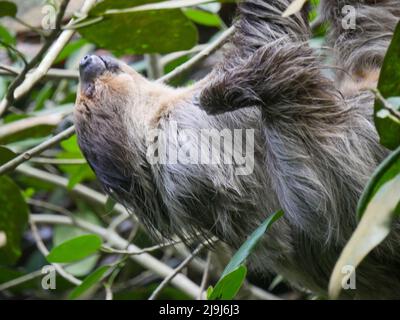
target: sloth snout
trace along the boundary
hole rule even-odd
[[[87,55],[81,60],[79,69],[80,71],[80,77],[83,83],[91,82],[106,71],[107,67],[104,61],[99,57],[95,55]]]

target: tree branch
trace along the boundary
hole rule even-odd
[[[148,300],[155,300],[162,290],[170,283],[195,256],[204,248],[204,244],[200,244],[184,261],[167,276],[153,292],[149,298]],[[201,291],[200,289],[199,292]]]
[[[41,238],[35,223],[33,220],[30,220],[31,229],[33,237],[35,240],[38,249],[42,254],[45,257],[50,253],[44,244]],[[78,285],[79,285],[83,282],[72,275],[65,271],[59,264],[55,263],[51,263],[52,266],[56,269],[57,273],[65,279],[73,284]]]
[[[65,30],[59,34],[61,27],[61,21],[60,16],[63,15],[67,4],[68,4],[68,0],[64,0],[60,8],[59,13],[57,16],[57,26],[45,43],[40,51],[24,69],[13,82],[8,90],[7,96],[0,102],[0,115],[2,115],[15,99],[18,99],[28,92],[48,71],[53,63],[56,59],[61,51],[74,34],[74,30]],[[96,0],[86,0],[81,9],[81,14],[85,14],[89,12],[90,8],[95,4]],[[28,73],[41,59],[41,61],[36,69],[32,73]],[[41,57],[47,52],[43,59]],[[58,36],[57,41],[53,40]]]
[[[42,271],[40,270],[36,270],[38,271],[35,271],[17,278],[11,280],[7,282],[0,284],[0,292],[11,288],[17,286],[21,284],[29,281],[41,276],[42,275]]]
[[[398,111],[384,98],[379,90],[374,88],[369,89],[374,93],[376,97],[382,104],[383,108],[389,112],[389,113],[400,121],[400,112]]]
[[[38,116],[27,118],[9,123],[4,125],[0,126],[0,140],[26,129],[30,129],[40,125],[44,125],[55,126],[62,120],[66,113],[53,113],[51,114]]]
[[[204,294],[205,288],[208,282],[210,268],[211,262],[211,252],[210,250],[207,254],[207,258],[205,268],[203,274],[201,283],[200,287],[200,291],[199,295],[197,299],[199,300],[203,300],[204,298]]]
[[[60,176],[49,173],[45,171],[34,168],[27,165],[22,165],[17,168],[17,172],[21,173],[27,176],[32,177],[51,184],[67,189],[68,187],[68,179]],[[92,203],[97,204],[104,206],[107,202],[107,197],[103,194],[85,186],[81,184],[77,184],[69,191],[72,193]],[[126,209],[120,204],[115,204],[114,210],[121,215],[130,216]]]
[[[59,142],[72,136],[75,132],[74,126],[71,127],[61,132],[52,138],[25,152],[19,155],[13,159],[1,166],[0,167],[0,176],[11,171],[17,167],[24,162],[29,160],[34,156],[41,153],[47,149],[53,146]]]
[[[110,243],[117,248],[122,249],[126,249],[132,251],[139,251],[142,250],[133,244],[129,244],[126,240],[122,238],[115,232],[111,232],[105,228],[101,227],[79,219],[74,223],[71,218],[57,215],[37,214],[31,215],[31,220],[36,223],[51,224],[74,225],[87,231],[98,235]],[[174,270],[151,255],[147,253],[146,254],[129,256],[129,258],[145,268],[164,278],[169,276]],[[172,285],[181,290],[193,298],[198,296],[200,288],[193,282],[185,276],[181,274],[177,274],[171,281]]]
[[[61,69],[51,68],[53,69],[49,69],[45,76],[46,78],[55,79],[60,79],[78,80],[79,78],[79,73],[77,70],[73,70]],[[0,70],[1,68],[0,75],[18,76],[22,71],[22,69],[10,66],[0,65]],[[37,69],[32,69],[32,73],[33,72]]]
[[[200,62],[207,58],[211,54],[220,48],[235,31],[235,27],[231,25],[231,27],[223,32],[218,38],[218,39],[197,54],[187,62],[179,66],[169,73],[157,80],[159,82],[164,82],[168,83],[169,82],[178,76],[188,71]]]

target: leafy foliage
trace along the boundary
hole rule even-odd
[[[384,98],[400,97],[400,22],[396,29],[390,46],[387,52],[381,71],[378,85],[378,89]],[[375,106],[375,124],[379,134],[382,144],[392,150],[399,146],[400,146],[400,119],[397,119],[388,112],[383,112],[383,102],[377,99]],[[392,106],[400,112],[400,103]]]
[[[0,247],[0,264],[14,264],[21,255],[21,239],[27,225],[28,219],[28,208],[24,198],[17,185],[13,181],[12,179],[6,176],[0,176],[0,231],[4,232],[6,237],[6,242],[4,246]]]
[[[400,215],[400,119],[392,116],[385,105],[391,102],[394,106],[399,107],[398,98],[389,98],[400,96],[400,22],[397,27],[390,46],[385,57],[378,85],[378,90],[386,100],[377,99],[375,106],[375,123],[381,139],[381,143],[387,147],[393,149],[397,148],[377,169],[365,189],[360,199],[357,210],[357,215],[360,220],[357,228],[343,250],[331,276],[329,288],[331,298],[337,298],[341,290],[341,285],[345,280],[341,271],[344,266],[350,265],[356,268],[367,255],[389,235],[393,221]],[[382,111],[387,111],[383,117]],[[347,277],[351,276],[351,272]]]
[[[92,235],[83,235],[66,241],[51,250],[48,256],[46,257],[49,262],[58,263],[68,263],[77,261],[87,257],[97,252],[100,248],[102,243],[102,239],[97,235]]]
[[[239,249],[225,268],[220,279],[215,286],[215,288],[210,287],[207,292],[207,296],[209,300],[214,300],[219,299],[226,300],[233,299],[240,288],[245,278],[247,271],[246,267],[243,264],[257,244],[271,225],[277,220],[283,216],[283,212],[281,210],[269,216],[248,238]]]
[[[92,287],[99,283],[105,275],[106,273],[110,268],[109,266],[104,266],[100,267],[84,279],[85,280],[70,293],[68,298],[72,300],[80,297]]]
[[[100,21],[91,25],[85,26],[78,29],[82,36],[102,47],[121,53],[143,54],[144,53],[165,53],[189,49],[194,46],[197,42],[198,37],[196,28],[180,9],[151,10],[135,11],[127,12],[121,11],[117,11],[110,14],[106,14],[107,9],[123,9],[132,7],[132,1],[124,0],[105,0],[96,5],[89,14],[88,21],[91,21],[95,17],[103,17]],[[140,0],[135,2],[135,6],[159,1]]]
[[[207,291],[207,296],[208,300],[231,300],[235,297],[241,286],[246,277],[247,269],[244,265],[240,265],[240,266],[233,270],[228,273],[220,279],[214,288]]]

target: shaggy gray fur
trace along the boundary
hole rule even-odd
[[[181,102],[165,117],[160,118],[159,128],[166,130],[173,120],[177,122],[180,130],[205,128],[224,129],[251,128],[255,130],[255,157],[254,172],[250,175],[240,176],[233,174],[233,165],[202,165],[196,164],[150,165],[146,159],[146,140],[140,133],[140,126],[131,118],[129,128],[117,116],[103,115],[99,118],[92,114],[85,122],[77,116],[77,127],[80,146],[107,191],[132,210],[149,229],[168,237],[176,234],[181,237],[199,232],[206,238],[214,234],[234,248],[238,248],[250,233],[271,213],[282,208],[286,216],[275,223],[251,259],[252,268],[265,274],[270,271],[282,274],[294,284],[322,295],[326,293],[330,274],[341,251],[356,226],[355,212],[357,201],[372,172],[387,153],[380,145],[371,120],[373,97],[365,92],[355,92],[349,97],[343,96],[336,87],[335,81],[324,76],[325,67],[307,43],[310,32],[303,13],[287,18],[281,18],[282,11],[290,4],[290,0],[248,0],[240,3],[237,31],[223,62],[214,69],[192,98]],[[322,3],[326,17],[332,24],[330,42],[338,52],[336,57],[337,65],[351,72],[368,72],[371,67],[379,67],[395,24],[400,15],[398,1],[357,1],[327,0]],[[396,223],[394,232],[380,247],[373,251],[357,270],[357,290],[344,291],[342,298],[400,298],[400,234]],[[336,13],[344,3],[356,4],[360,14],[357,30],[342,32]],[[116,97],[116,110],[126,102],[120,97]],[[108,121],[115,121],[108,130]],[[198,149],[197,144],[188,147]]]

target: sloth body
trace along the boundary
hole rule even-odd
[[[193,234],[205,238],[215,236],[237,249],[252,231],[273,212],[283,208],[284,217],[275,222],[252,256],[250,266],[263,273],[272,272],[280,273],[294,284],[322,295],[326,294],[330,274],[343,247],[356,227],[355,211],[358,199],[371,174],[388,152],[380,145],[372,122],[373,96],[365,89],[376,85],[380,66],[396,23],[400,16],[400,6],[397,0],[363,1],[325,0],[321,5],[325,19],[332,22],[329,40],[337,67],[347,70],[329,77],[321,60],[308,45],[309,29],[303,13],[282,19],[281,14],[291,1],[285,0],[249,0],[241,3],[235,33],[222,62],[204,79],[187,88],[174,88],[147,80],[123,63],[108,58],[86,57],[81,64],[81,84],[76,105],[75,117],[79,144],[105,190],[134,212],[149,229],[166,237],[177,235],[182,238]],[[252,129],[254,134],[254,161],[251,174],[235,174],[236,164],[154,163],[149,160],[149,147],[154,140],[153,130],[169,131],[173,125],[188,135],[203,129],[218,130]],[[356,271],[357,289],[344,291],[342,298],[400,298],[400,231],[397,223],[389,238],[368,256]],[[344,4],[355,5],[362,23],[356,30],[339,32],[338,17]],[[186,150],[201,150],[209,148],[207,142],[189,138],[185,140],[165,140],[170,154],[178,153],[184,144]],[[249,136],[243,135],[243,143],[250,143]],[[344,50],[346,40],[352,46]]]

